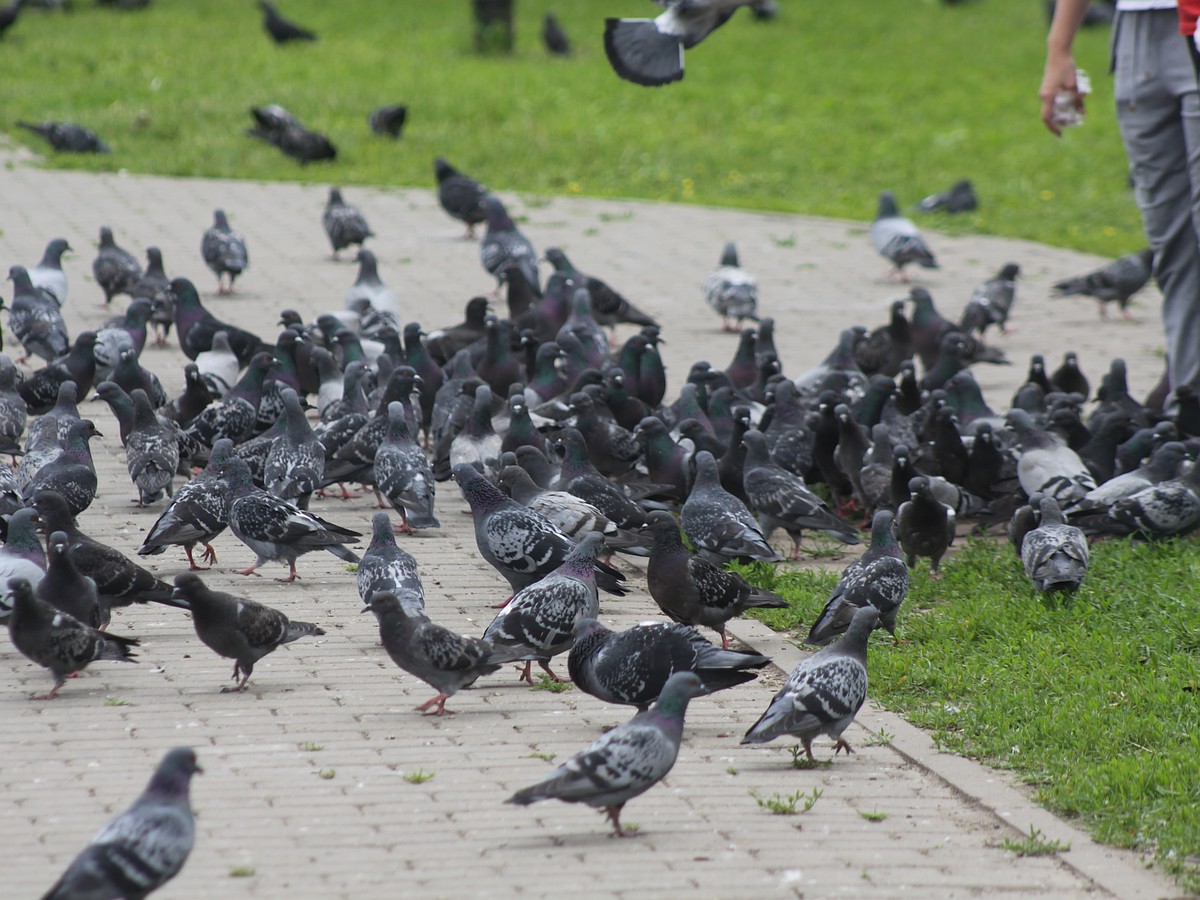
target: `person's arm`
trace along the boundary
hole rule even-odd
[[[1086,13],[1090,0],[1057,0],[1054,14],[1047,40],[1047,56],[1042,84],[1039,90],[1042,121],[1053,134],[1061,137],[1061,129],[1053,120],[1054,97],[1061,91],[1068,91],[1072,93],[1076,110],[1084,113],[1084,96],[1078,92],[1076,81],[1076,67],[1072,52],[1073,41]]]

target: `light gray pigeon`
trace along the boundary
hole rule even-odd
[[[811,630],[805,643],[821,646],[830,643],[836,636],[845,632],[858,609],[870,604],[879,612],[879,624],[895,637],[896,616],[909,588],[909,573],[893,531],[893,514],[887,510],[878,510],[873,517],[871,542],[864,554],[846,567],[825,606]]]
[[[425,614],[423,599],[410,592],[396,593],[381,591],[370,596],[362,612],[371,611],[377,618],[382,643],[391,658],[400,668],[425,682],[439,692],[435,696],[417,707],[427,715],[442,715],[446,713],[445,702],[461,689],[471,685],[480,677],[497,671],[508,658],[495,659],[495,649],[486,641],[459,635],[431,622]]]
[[[484,633],[484,639],[512,659],[525,661],[521,679],[533,684],[531,666],[534,661],[555,681],[563,680],[552,671],[549,664],[552,657],[570,650],[575,640],[573,630],[581,619],[594,618],[600,613],[595,574],[596,553],[602,541],[601,535],[591,533],[583,537],[558,568],[533,584],[517,592],[497,615]]]
[[[1016,432],[1019,449],[1017,473],[1020,484],[1028,497],[1037,492],[1054,499],[1062,510],[1068,511],[1081,502],[1086,495],[1097,487],[1094,477],[1079,455],[1056,436],[1037,427],[1028,413],[1020,409],[1011,409],[1005,417]]]
[[[333,186],[330,190],[326,207],[323,213],[322,223],[333,249],[333,256],[336,260],[341,250],[352,245],[362,245],[365,240],[374,235],[361,211],[355,206],[345,202],[339,188]]]
[[[660,86],[680,80],[684,77],[684,51],[698,44],[730,18],[738,7],[752,4],[758,0],[655,0],[667,10],[654,19],[606,19],[605,50],[611,66],[621,78],[643,86]]]
[[[44,576],[47,563],[46,556],[37,534],[39,523],[35,510],[28,508],[20,508],[8,520],[4,545],[0,545],[0,622],[7,621],[12,609],[12,598],[9,586],[11,579],[18,578],[26,580],[35,588]]]
[[[1117,302],[1124,319],[1132,318],[1127,307],[1132,296],[1142,289],[1151,280],[1154,251],[1148,247],[1140,251],[1121,257],[1094,271],[1059,281],[1054,284],[1054,298],[1074,295],[1091,296],[1097,300],[1099,314],[1102,319],[1107,317],[1106,302]]]
[[[215,398],[224,397],[237,384],[240,368],[239,360],[230,347],[228,333],[222,330],[214,333],[211,349],[200,352],[196,357],[195,363],[203,380]]]
[[[1123,498],[1131,496],[1152,485],[1174,478],[1187,454],[1186,447],[1178,441],[1170,441],[1159,446],[1144,463],[1135,470],[1117,475],[1086,494],[1079,509],[1101,508],[1107,509]]]
[[[384,592],[410,596],[424,605],[424,592],[416,561],[413,556],[397,546],[388,512],[378,511],[372,515],[372,539],[358,566],[356,581],[360,597],[366,604],[375,593]]]
[[[471,415],[463,429],[450,442],[449,459],[452,468],[462,464],[469,464],[491,478],[498,474],[502,440],[494,431],[491,419],[491,409],[493,394],[489,386],[480,384],[475,390]]]
[[[382,281],[378,272],[378,265],[374,253],[367,249],[361,247],[356,256],[359,268],[355,282],[347,292],[344,303],[345,309],[356,309],[356,303],[365,299],[373,310],[398,318],[401,314],[399,302],[395,295]]]
[[[744,320],[760,321],[757,314],[758,286],[756,278],[740,266],[736,245],[729,241],[725,246],[718,266],[705,277],[702,288],[706,302],[722,317],[722,331],[740,333]]]
[[[1079,528],[1067,524],[1056,502],[1051,497],[1043,497],[1040,504],[1040,524],[1026,534],[1022,541],[1021,556],[1026,575],[1033,581],[1035,587],[1044,592],[1059,590],[1077,590],[1087,573],[1089,554],[1087,539]]]
[[[1187,473],[1177,478],[1152,485],[1128,497],[1120,499],[1109,509],[1108,517],[1130,532],[1136,532],[1151,538],[1158,538],[1189,533],[1200,526],[1200,465],[1193,464]]]
[[[256,663],[280,646],[306,636],[322,636],[326,632],[315,624],[291,621],[281,612],[252,600],[212,590],[194,572],[184,572],[175,577],[173,599],[187,601],[192,614],[192,623],[200,641],[221,656],[235,660],[232,678],[237,683],[235,687],[222,687],[222,693],[244,691]]]
[[[823,734],[835,741],[835,755],[843,749],[848,753],[854,752],[842,735],[866,700],[868,687],[867,646],[870,635],[878,621],[878,611],[872,606],[864,606],[856,612],[846,633],[836,642],[801,661],[759,719],[743,737],[741,744],[765,743],[783,735],[792,735],[800,740],[810,761],[815,761],[811,748],[813,739]]]
[[[871,242],[877,252],[892,262],[895,272],[902,280],[906,280],[903,267],[913,262],[925,268],[939,268],[936,260],[914,223],[900,214],[895,195],[890,191],[883,191],[880,196],[876,217],[871,224],[869,231]]]
[[[388,431],[374,458],[373,468],[376,487],[402,517],[401,531],[411,534],[420,529],[442,527],[434,512],[436,485],[432,468],[428,458],[410,434],[404,404],[393,400],[387,407]]]
[[[64,238],[55,238],[48,243],[41,260],[37,265],[28,269],[32,285],[52,294],[60,308],[66,303],[68,288],[67,276],[62,268],[62,254],[73,249]]]
[[[157,417],[144,390],[136,387],[130,395],[134,411],[133,423],[126,442],[126,456],[129,475],[138,490],[138,505],[144,507],[161,498],[164,493],[169,497],[173,496],[172,482],[179,465],[181,428],[173,420]]]
[[[130,808],[109,822],[73,861],[59,880],[44,896],[42,900],[88,900],[145,898],[180,873],[194,845],[195,827],[189,800],[189,789],[192,776],[203,771],[198,765],[194,751],[186,747],[171,749],[158,765],[147,787]]]
[[[638,555],[644,555],[637,537],[623,531],[596,507],[576,495],[563,491],[542,489],[534,482],[528,472],[519,466],[505,466],[500,473],[498,484],[517,502],[545,517],[571,539],[576,541],[593,532],[602,536],[608,549],[620,549]]]
[[[536,784],[515,793],[507,802],[518,805],[528,805],[541,800],[554,798],[572,803],[581,802],[604,811],[618,836],[625,836],[619,818],[624,805],[662,780],[675,765],[682,737],[684,718],[689,701],[703,691],[702,679],[692,672],[676,672],[667,682],[654,705],[606,733]]]
[[[753,515],[740,500],[721,486],[716,460],[710,451],[700,451],[695,456],[696,474],[691,491],[681,510],[681,522],[685,535],[702,558],[719,565],[732,560],[754,559],[770,562],[782,561],[782,557],[768,544]]]
[[[248,252],[244,236],[232,229],[223,210],[218,209],[214,211],[214,223],[203,235],[201,245],[201,253],[205,263],[218,277],[218,295],[233,294],[235,281],[248,266]],[[228,275],[228,286],[224,283]]]
[[[538,269],[538,256],[532,244],[515,225],[502,201],[494,195],[488,194],[480,202],[486,215],[487,230],[480,244],[480,256],[483,267],[499,280],[508,263],[515,263],[529,284],[540,294],[540,283]]]
[[[568,660],[569,672],[573,683],[582,691],[606,702],[633,705],[644,710],[658,697],[670,677],[676,672],[689,671],[700,676],[704,685],[698,695],[706,695],[753,680],[758,676],[753,670],[769,664],[768,658],[756,653],[722,649],[709,642],[693,627],[679,623],[643,623],[615,634],[595,619],[581,619],[575,626],[576,639]]]

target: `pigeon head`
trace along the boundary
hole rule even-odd
[[[737,248],[735,242],[727,242],[724,246],[720,261],[721,266],[733,267],[736,268],[740,266]]]
[[[849,644],[860,643],[864,646],[872,631],[877,627],[879,620],[879,612],[873,605],[869,604],[856,610],[847,630],[839,643],[845,643]]]
[[[1020,266],[1015,263],[1008,263],[1003,266],[998,275],[1000,279],[1011,281],[1016,279],[1020,272]]]
[[[436,179],[440,183],[458,174],[457,170],[442,157],[438,156],[434,162],[434,170]]]
[[[38,491],[34,497],[34,508],[42,521],[44,529],[51,532],[58,531],[64,531],[70,533],[76,530],[75,520],[64,497],[58,492],[46,489]]]
[[[512,502],[500,490],[493,485],[473,466],[467,463],[461,463],[453,467],[453,477],[474,514],[486,512]]]
[[[654,536],[656,543],[663,541],[681,543],[680,526],[674,516],[664,510],[654,510],[646,516],[646,523],[642,526],[642,530],[647,530]]]
[[[225,480],[229,485],[234,497],[240,497],[254,492],[256,488],[253,483],[252,473],[247,463],[238,457],[231,457],[227,462],[225,468]]]
[[[884,550],[894,546],[896,542],[893,531],[893,524],[894,514],[889,510],[880,510],[876,512],[872,520],[871,533],[871,548],[879,550]]]
[[[336,187],[331,187],[328,196],[327,207],[345,206],[345,202],[341,193],[340,188]]]
[[[603,536],[597,532],[588,532],[576,545],[564,560],[561,569],[574,576],[589,581],[594,580],[595,563],[597,554],[603,541]]]
[[[398,594],[390,591],[378,591],[369,598],[360,613],[372,612],[381,622],[385,616],[410,616],[425,617],[423,606],[418,596],[413,591],[402,591]]]
[[[303,326],[303,320],[299,312],[293,309],[283,309],[280,314],[280,318],[277,324],[282,327]]]
[[[183,800],[187,798],[192,776],[204,772],[198,764],[196,754],[190,747],[180,747],[169,750],[156,769],[145,791],[145,796]]]
[[[173,279],[169,282],[169,291],[175,300],[177,307],[185,310],[196,309],[200,308],[200,301],[198,293],[194,285],[190,280],[181,277]]]
[[[99,246],[102,248],[110,248],[115,246],[114,236],[111,228],[107,226],[101,226],[99,233]]]
[[[208,594],[209,590],[200,577],[193,572],[184,572],[175,576],[172,594],[172,600],[186,601],[190,606],[194,606]]]
[[[899,208],[895,194],[891,191],[884,191],[879,196],[876,219],[895,217],[899,215]]]
[[[148,247],[146,252],[148,263],[148,271],[161,273],[165,271],[164,267],[162,254],[160,249],[156,247]]]
[[[655,718],[677,721],[681,725],[690,700],[703,692],[704,686],[700,677],[693,672],[676,672],[668,679],[652,709],[651,715]]]
[[[225,211],[221,209],[216,209],[214,212],[214,226],[221,230],[229,230],[230,226]]]
[[[510,465],[504,467],[498,475],[498,486],[517,502],[526,503],[524,498],[536,495],[540,491],[527,471],[518,465]]]
[[[32,586],[26,578],[15,577],[8,580],[8,589],[14,613],[19,613],[36,603]]]
[[[748,467],[768,464],[770,459],[764,435],[756,429],[751,429],[743,436],[742,443],[746,450],[747,457],[746,462]]]
[[[10,266],[8,280],[13,282],[15,291],[28,291],[32,290],[32,284],[27,270],[24,266],[18,265]]]
[[[37,535],[37,531],[41,521],[35,509],[29,508],[22,508],[15,511],[9,518],[6,525],[5,548],[17,550],[41,550]]]
[[[396,546],[393,528],[389,515],[386,511],[377,511],[372,516],[372,537],[369,550],[378,550],[385,547]]]
[[[41,264],[61,268],[61,258],[64,253],[72,250],[68,242],[62,238],[55,238],[49,242],[45,250]]]

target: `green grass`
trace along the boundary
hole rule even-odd
[[[796,791],[791,794],[774,794],[769,797],[763,797],[751,791],[750,796],[754,798],[760,808],[764,809],[775,815],[795,815],[809,812],[823,795],[823,788],[813,788],[810,792]]]
[[[1100,841],[1153,854],[1190,889],[1200,888],[1200,623],[1195,586],[1200,575],[1200,547],[1188,540],[1135,546],[1114,540],[1093,546],[1089,576],[1077,595],[1046,598],[1032,588],[1007,542],[972,541],[944,567],[942,580],[931,583],[923,563],[914,574],[913,586],[899,619],[899,635],[911,644],[895,647],[882,631],[873,639],[869,659],[872,698],[929,731],[938,746],[1015,772],[1048,808],[1090,830]],[[836,581],[836,573],[795,572],[761,579],[792,601],[792,608],[755,614],[777,628],[807,632]]]
[[[1056,840],[1046,840],[1038,828],[1031,826],[1028,835],[1019,840],[1007,838],[1001,843],[1004,849],[1023,857],[1030,856],[1046,856],[1070,849],[1070,845]]]
[[[619,80],[609,68],[601,46],[604,15],[655,15],[650,0],[520,0],[517,50],[511,57],[474,55],[468,2],[394,4],[388,0],[289,0],[284,12],[322,35],[315,45],[275,47],[261,30],[258,11],[246,0],[158,0],[146,11],[123,15],[82,2],[68,15],[28,10],[5,36],[0,76],[8,90],[0,130],[23,118],[73,119],[96,129],[114,148],[112,156],[54,157],[50,164],[67,168],[324,183],[430,186],[432,158],[439,153],[499,191],[643,198],[870,219],[879,190],[892,188],[906,206],[962,177],[972,177],[982,201],[977,213],[924,220],[949,232],[1012,235],[1109,254],[1134,250],[1143,243],[1138,216],[1125,184],[1125,162],[1113,116],[1105,32],[1085,31],[1077,41],[1077,61],[1092,73],[1095,90],[1086,124],[1057,141],[1039,124],[1037,93],[1044,57],[1045,21],[1041,2],[964,4],[951,9],[938,0],[879,0],[870,4],[785,3],[777,21],[759,24],[743,11],[709,40],[687,53],[687,78],[664,89],[644,89]],[[303,167],[244,135],[250,105],[279,102],[338,144],[338,161]],[[372,107],[395,101],[410,105],[409,124],[398,143],[372,135],[364,120]],[[538,40],[540,17],[551,5],[573,38],[577,53],[570,60],[550,59]],[[45,145],[30,134],[13,134],[41,152]],[[795,243],[781,226],[780,247]]]
[[[404,781],[411,784],[422,784],[434,778],[436,773],[432,772],[427,772],[422,769],[406,773],[402,776]]]

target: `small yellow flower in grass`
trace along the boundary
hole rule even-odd
[[[1039,195],[1041,200],[1045,201],[1049,201],[1053,199],[1055,195],[1053,191],[1047,189],[1043,189]]]
[[[690,198],[694,196],[694,190],[695,186],[694,181],[690,178],[685,178],[681,180],[682,193],[682,197],[686,199]]]
[[[568,193],[578,194],[582,192],[582,187],[580,183],[576,181],[568,182],[567,189]]]
[[[1111,237],[1116,235],[1117,231],[1115,227],[1110,225],[1103,228],[1102,232],[1104,236]]]

